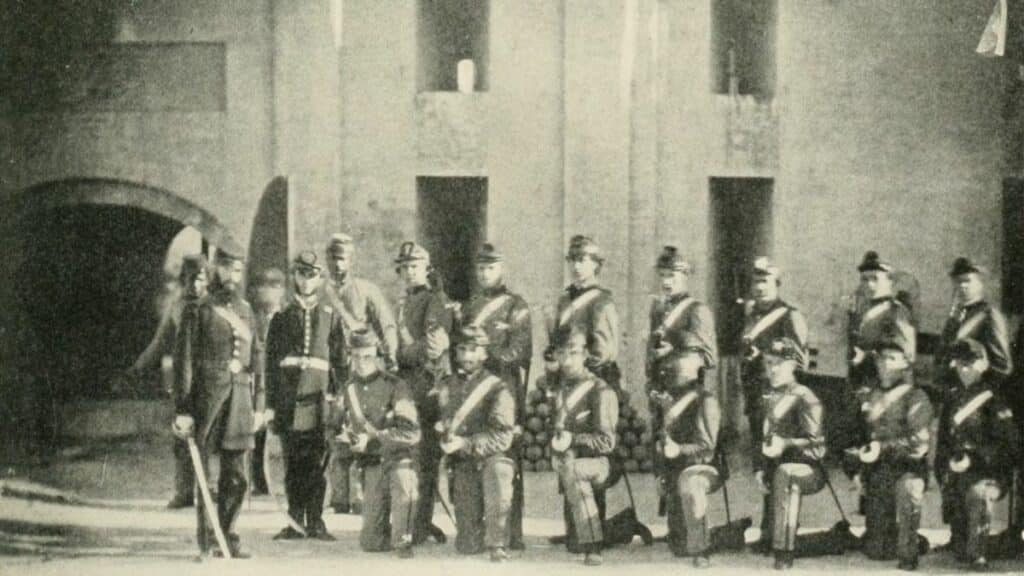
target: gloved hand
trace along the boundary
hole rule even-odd
[[[852,356],[850,361],[854,366],[858,366],[863,363],[866,357],[864,350],[859,347],[854,346]]]
[[[877,461],[881,454],[881,444],[877,441],[873,441],[860,448],[858,455],[861,462],[870,464]]]
[[[445,441],[441,443],[440,447],[445,454],[451,454],[461,452],[468,452],[471,446],[469,441],[465,436],[453,435]]]
[[[681,451],[680,447],[670,436],[666,435],[663,447],[663,455],[670,460],[679,457]]]
[[[773,459],[781,456],[785,448],[783,440],[772,433],[765,441],[762,446],[762,453],[765,457]]]
[[[952,472],[958,473],[962,473],[966,471],[970,468],[972,462],[970,457],[966,452],[958,458],[955,457],[950,460],[949,467]]]
[[[572,434],[565,430],[561,430],[554,435],[551,441],[551,446],[554,451],[560,453],[566,452],[570,448],[572,441]]]
[[[370,438],[365,434],[358,434],[351,437],[351,441],[350,445],[353,452],[359,453],[363,453],[366,451]]]
[[[178,414],[172,424],[172,431],[176,437],[183,440],[193,436],[194,434],[194,419],[192,416],[185,414]]]
[[[766,480],[765,476],[765,472],[762,470],[757,470],[755,473],[755,481],[758,488],[761,493],[766,495],[770,493],[770,488]]]
[[[667,356],[673,352],[674,348],[671,343],[665,340],[662,340],[659,346],[655,348],[654,353],[655,357],[659,359],[663,358]]]

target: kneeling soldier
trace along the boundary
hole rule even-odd
[[[506,383],[483,367],[487,354],[488,336],[481,328],[471,325],[460,330],[456,345],[457,372],[443,380],[440,395],[441,420],[437,423],[442,450],[447,456],[457,530],[455,545],[460,554],[475,554],[490,548],[492,562],[507,561],[507,548],[509,544],[508,518],[511,507],[514,463],[509,454],[515,434],[515,400]]]
[[[349,445],[357,467],[362,471],[364,490],[363,522],[360,537],[360,547],[366,551],[382,551],[396,549],[400,558],[412,557],[412,523],[418,499],[418,479],[414,459],[416,447],[421,437],[416,408],[408,386],[396,376],[381,370],[377,336],[372,330],[356,330],[350,337],[351,377],[345,387],[341,417],[344,428],[336,439]],[[390,524],[390,542],[387,534]]]
[[[1005,495],[1011,484],[1013,469],[1019,452],[1018,435],[1011,411],[995,390],[987,374],[989,366],[984,345],[971,338],[959,342],[952,348],[950,356],[961,386],[945,406],[940,421],[935,473],[943,489],[943,517],[952,527],[950,546],[959,560],[970,562],[973,569],[984,570],[987,566],[985,543],[989,533],[994,503]]]
[[[553,434],[551,443],[553,467],[559,476],[571,514],[576,540],[585,555],[584,563],[588,565],[600,565],[603,534],[600,516],[594,496],[595,488],[600,489],[611,475],[609,456],[615,448],[615,432],[619,414],[617,394],[609,385],[589,371],[584,365],[587,359],[586,336],[580,332],[562,330],[557,334],[555,353],[559,366],[559,389],[556,395]]]
[[[267,338],[267,420],[271,422],[272,430],[281,436],[286,469],[285,482],[289,514],[298,526],[305,527],[305,536],[322,540],[335,540],[327,531],[322,516],[326,485],[324,472],[327,458],[326,431],[326,397],[338,384],[337,371],[345,367],[345,336],[341,317],[332,306],[320,302],[319,290],[323,281],[322,268],[314,251],[304,251],[297,256],[293,264],[294,300],[271,320]],[[303,534],[291,526],[286,526],[274,539],[302,539]]]
[[[762,351],[771,389],[765,403],[764,438],[760,456],[754,464],[756,478],[766,496],[764,514],[768,520],[765,524],[771,530],[776,569],[786,569],[792,567],[797,535],[801,495],[817,493],[824,487],[825,479],[820,462],[825,452],[825,441],[822,431],[822,407],[820,401],[811,390],[795,381],[794,372],[802,356],[801,346],[790,338],[782,338],[774,341],[769,349]]]
[[[898,335],[880,342],[874,352],[878,384],[868,392],[861,407],[862,446],[851,450],[857,459],[865,490],[864,510],[866,529],[863,539],[863,550],[872,559],[891,559],[898,556],[900,569],[914,570],[918,563],[921,508],[928,474],[927,453],[929,449],[932,407],[925,392],[913,384],[906,352],[907,341]]]
[[[668,484],[674,492],[670,497],[677,499],[676,504],[668,508],[670,531],[670,546],[676,554],[692,556],[695,566],[702,568],[710,565],[709,556],[710,540],[707,513],[708,495],[720,489],[723,481],[713,463],[720,426],[720,408],[714,396],[703,387],[702,371],[704,360],[698,347],[684,350],[668,367],[669,385],[663,393],[654,392],[651,397],[659,404],[663,419],[660,450],[664,457]]]

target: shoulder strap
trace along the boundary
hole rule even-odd
[[[990,400],[993,398],[993,392],[990,390],[986,390],[979,394],[958,410],[954,414],[952,418],[952,422],[954,426],[958,426]]]
[[[566,324],[571,318],[573,314],[587,306],[601,294],[601,290],[597,286],[593,286],[575,299],[564,309],[560,315],[558,325],[561,326]]]
[[[660,327],[662,331],[666,331],[672,327],[684,313],[687,310],[696,302],[692,297],[688,296],[682,300],[666,314],[661,323]]]
[[[481,309],[470,324],[481,325],[500,309],[507,302],[511,299],[511,296],[507,294],[503,294],[491,300],[485,305]]]
[[[789,312],[789,308],[783,305],[776,308],[757,321],[750,329],[743,334],[744,340],[752,341],[763,332],[773,325]]]
[[[698,391],[694,390],[689,392],[676,401],[665,414],[664,419],[664,426],[666,430],[675,423],[675,422],[699,396]]]
[[[367,422],[366,416],[363,410],[354,384],[350,384],[347,388],[347,394],[349,401],[350,412],[356,421],[361,426],[365,426]]]
[[[861,319],[860,326],[862,327],[869,321],[889,310],[892,305],[892,300],[886,300],[873,306],[866,311]]]
[[[909,384],[901,384],[886,392],[875,406],[874,404],[866,416],[867,420],[872,422],[876,420],[904,396],[912,390],[913,386]]]
[[[980,323],[988,317],[988,313],[987,309],[983,309],[969,317],[961,324],[956,333],[955,340],[959,341],[964,339],[970,335]]]
[[[211,305],[211,308],[217,315],[230,324],[239,337],[249,342],[252,342],[252,334],[249,326],[238,316],[236,312],[225,307],[215,305]]]
[[[480,382],[463,402],[452,418],[449,429],[453,434],[459,429],[465,420],[494,387],[500,384],[501,380],[496,376],[490,375]]]

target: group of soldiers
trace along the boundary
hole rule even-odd
[[[502,252],[485,243],[475,256],[476,289],[465,303],[450,302],[432,267],[428,250],[413,242],[404,242],[393,262],[403,289],[395,315],[379,287],[351,273],[356,244],[348,235],[332,235],[324,253],[301,251],[286,276],[279,272],[264,276],[276,296],[289,278],[291,296],[281,309],[256,315],[238,292],[244,264],[240,251],[221,246],[209,267],[202,256],[185,257],[181,274],[184,297],[173,313],[173,388],[179,493],[171,505],[189,505],[192,473],[205,484],[206,457],[220,456],[216,511],[197,500],[198,542],[201,551],[245,558],[234,529],[249,482],[247,456],[264,428],[280,438],[284,454],[288,524],[275,538],[332,540],[322,518],[329,479],[334,510],[349,513],[350,473],[354,471],[362,491],[360,547],[411,558],[417,544],[446,536],[432,521],[440,473],[447,473],[456,528],[455,549],[464,555],[488,552],[492,561],[507,561],[509,550],[523,549],[523,486],[519,444],[533,349],[531,312],[525,300],[506,286]],[[913,570],[928,543],[918,533],[930,461],[943,492],[943,517],[952,526],[951,552],[975,569],[987,566],[993,506],[1011,491],[1019,461],[1018,422],[1008,404],[1012,365],[1006,321],[984,297],[984,271],[966,258],[957,259],[950,274],[956,292],[936,355],[937,376],[930,386],[915,384],[916,318],[893,288],[893,267],[873,251],[859,265],[862,295],[849,318],[849,386],[858,412],[856,433],[825,443],[822,402],[800,379],[808,363],[808,328],[800,311],[780,298],[781,271],[765,257],[753,262],[751,296],[744,304],[741,373],[756,482],[763,493],[760,552],[774,555],[775,568],[789,568],[800,551],[798,532],[801,498],[831,486],[824,460],[827,446],[841,448],[845,470],[862,485],[866,531],[857,543],[869,558],[898,560],[900,568]],[[550,453],[565,503],[566,543],[588,565],[600,565],[607,540],[603,495],[623,474],[615,455],[619,407],[625,396],[618,362],[620,331],[613,294],[598,282],[605,257],[593,238],[574,236],[566,254],[572,280],[548,320],[543,374],[535,381],[551,403]],[[719,362],[713,311],[688,290],[693,267],[675,247],[665,247],[655,262],[660,292],[652,301],[646,352],[647,398],[655,437],[655,471],[667,514],[670,550],[704,568],[718,546],[708,520],[708,497],[727,483],[719,404],[706,380]],[[196,447],[193,472],[184,446]],[[933,441],[933,414],[938,414],[938,439]],[[1020,542],[1019,524],[1013,515],[1014,538]]]

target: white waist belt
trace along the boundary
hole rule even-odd
[[[325,371],[330,371],[330,365],[328,361],[320,358],[304,356],[287,356],[280,362],[279,366],[283,368],[292,367],[298,367],[301,371],[310,368]]]

